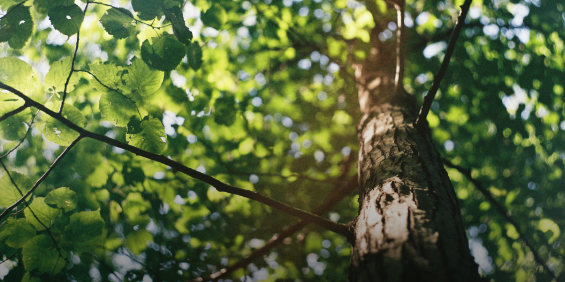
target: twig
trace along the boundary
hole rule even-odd
[[[327,219],[280,202],[256,192],[247,190],[224,183],[213,177],[197,171],[164,156],[145,151],[136,147],[121,142],[103,135],[97,134],[89,131],[75,124],[58,113],[54,112],[43,105],[31,99],[24,94],[10,86],[0,82],[0,88],[8,90],[48,115],[59,121],[71,129],[79,133],[79,137],[63,153],[67,152],[70,147],[83,137],[91,138],[128,151],[151,160],[159,162],[196,179],[200,180],[213,186],[219,191],[239,195],[249,199],[257,201],[299,218],[316,224],[323,228],[345,236],[350,237],[351,232],[347,226]],[[7,210],[0,215],[0,219],[4,214]]]
[[[275,235],[262,247],[256,250],[250,255],[232,265],[222,269],[205,278],[200,277],[193,280],[191,282],[211,281],[215,281],[230,274],[236,270],[250,264],[250,263],[268,253],[272,249],[280,244],[285,239],[300,230],[309,223],[303,220],[300,220],[295,223],[287,227],[281,232]],[[333,192],[326,201],[316,208],[312,213],[319,214],[323,214],[329,210],[346,196],[357,188],[357,175],[356,177],[351,178],[349,182]]]
[[[11,174],[5,165],[3,161],[0,160],[0,163],[3,168],[8,176],[12,184],[18,191],[23,198],[23,201],[25,205],[30,211],[31,212],[33,217],[43,226],[52,240],[55,246],[56,247],[60,257],[62,257],[67,263],[71,262],[61,254],[61,248],[59,247],[57,242],[49,228],[41,221],[33,210],[29,205],[25,199],[25,198],[21,190],[15,181],[12,177]]]
[[[471,183],[480,191],[495,208],[498,213],[504,217],[506,221],[513,225],[522,240],[532,253],[537,263],[545,268],[548,273],[557,281],[560,281],[555,274],[544,261],[531,243],[527,239],[526,235],[521,229],[517,222],[512,218],[510,216],[507,210],[500,204],[496,200],[492,195],[479,181],[472,177],[470,170],[457,165],[455,165],[448,160],[447,159],[443,159],[444,164],[448,167],[453,168],[457,170],[468,178]]]
[[[72,75],[74,71],[74,67],[79,47],[80,35],[80,25],[77,31],[77,33],[76,44],[74,54],[72,59],[71,68],[71,69],[68,76],[64,86],[63,96],[59,110],[59,114],[61,114],[62,113],[66,98],[68,85],[70,81]],[[89,4],[89,2],[87,2],[83,12],[83,14],[85,14]],[[81,25],[82,27],[82,22]]]
[[[455,49],[455,45],[465,21],[466,16],[470,7],[472,0],[466,0],[461,7],[461,12],[459,16],[451,37],[448,44],[445,55],[439,70],[434,78],[432,85],[429,91],[425,97],[417,121],[416,119],[416,124],[418,128],[422,128],[427,123],[426,118],[429,112],[430,108],[439,88],[439,86],[446,72],[450,62],[451,57]]]
[[[38,180],[35,183],[29,191],[21,198],[12,205],[4,210],[0,215],[0,220],[3,218],[30,195],[34,192],[34,191],[43,181],[50,173],[55,167],[58,163],[70,150],[77,143],[83,138],[80,136],[72,142],[57,158]],[[48,110],[42,105],[36,102],[33,102],[39,105]],[[26,96],[23,97],[28,100],[33,101]],[[51,113],[56,114],[54,111],[49,110]],[[0,82],[0,87],[5,85]]]
[[[13,253],[13,254],[9,256],[4,260],[0,262],[0,265],[11,259],[13,257],[21,250],[19,249],[17,250]]]

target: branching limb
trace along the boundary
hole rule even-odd
[[[264,246],[257,250],[247,257],[230,266],[210,275],[209,277],[203,278],[202,277],[192,280],[192,282],[211,281],[215,281],[232,273],[239,268],[245,267],[255,260],[260,258],[265,255],[271,250],[282,243],[283,240],[300,230],[309,223],[303,220],[300,220],[295,223],[287,227],[280,233],[273,236]],[[346,196],[357,188],[357,176],[355,176],[345,185],[334,191],[326,201],[315,209],[312,213],[319,214],[323,214],[329,210]]]
[[[427,124],[426,117],[429,112],[430,108],[439,88],[439,86],[446,72],[449,65],[450,60],[454,52],[456,42],[459,36],[465,21],[466,16],[469,10],[472,0],[465,0],[464,4],[461,7],[461,11],[451,37],[448,44],[445,55],[439,70],[435,76],[431,87],[425,98],[418,117],[416,124],[419,128]]]
[[[59,254],[59,257],[62,257],[67,263],[71,263],[70,262],[66,257],[62,255],[61,250],[61,248],[59,247],[57,242],[49,228],[41,221],[33,210],[29,205],[25,199],[25,198],[21,190],[15,181],[12,177],[10,172],[7,168],[2,160],[0,160],[0,163],[10,180],[12,184],[17,189],[19,193],[23,198],[22,198],[25,205],[30,211],[31,212],[33,217],[44,227],[54,244]]]
[[[24,94],[10,86],[0,82],[0,88],[10,91],[32,106],[37,108],[65,125],[71,129],[79,133],[80,137],[71,144],[63,153],[63,154],[82,137],[94,139],[125,150],[148,159],[159,162],[196,179],[200,180],[213,186],[219,191],[238,195],[253,200],[257,201],[299,218],[318,225],[323,228],[345,236],[350,237],[351,232],[347,226],[327,219],[280,202],[256,192],[247,190],[224,183],[215,178],[187,167],[162,155],[154,154],[105,136],[91,132],[75,124],[58,113],[54,112],[43,105],[31,99]],[[0,217],[4,216],[5,210]],[[54,164],[60,159],[58,158]]]
[[[72,142],[57,158],[38,180],[35,183],[29,191],[17,201],[9,207],[4,210],[0,215],[0,220],[4,218],[11,211],[20,204],[35,191],[35,190],[43,181],[50,173],[56,166],[59,162],[70,150],[77,143],[83,138],[80,136]],[[0,87],[5,86],[4,84],[0,82]],[[25,96],[24,97],[30,101],[34,101]],[[36,102],[35,103],[42,106],[43,108],[47,109],[42,105]],[[51,113],[56,114],[55,112],[49,110]]]
[[[7,113],[0,117],[0,122],[4,121],[4,120],[21,112],[30,106],[26,103],[23,103],[25,104]]]
[[[448,167],[453,168],[457,170],[468,178],[471,183],[480,191],[495,208],[498,213],[505,218],[507,222],[513,225],[520,237],[524,243],[530,250],[534,256],[534,258],[539,265],[543,266],[546,270],[556,281],[560,281],[555,274],[551,269],[541,257],[534,247],[527,239],[526,235],[521,229],[517,222],[512,218],[507,210],[500,204],[496,200],[492,195],[479,181],[472,177],[470,170],[457,165],[455,165],[448,160],[447,159],[443,159],[444,164]]]

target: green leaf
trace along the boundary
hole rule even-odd
[[[552,234],[548,241],[551,245],[555,240],[559,238],[560,234],[560,229],[558,225],[553,220],[546,218],[544,218],[540,220],[538,225],[538,229],[545,233],[546,232],[550,231],[553,233]]]
[[[69,223],[65,229],[64,236],[65,240],[75,242],[84,242],[95,238],[101,235],[104,227],[104,222],[100,215],[100,209],[95,211],[85,211],[81,212],[71,215]]]
[[[7,245],[14,248],[21,248],[28,241],[36,235],[36,230],[33,225],[27,222],[25,218],[16,219],[12,218],[8,218],[4,224],[0,226],[0,240],[4,240]]]
[[[62,213],[60,209],[53,208],[46,204],[43,197],[36,197],[33,201],[29,206],[29,208],[25,209],[24,213],[28,222],[32,224],[38,231],[45,230],[45,226],[49,228],[56,219],[60,217]]]
[[[162,3],[163,5],[163,0],[132,0],[131,3],[134,10],[138,13],[137,15],[140,19],[145,20],[151,20],[158,16],[161,11]]]
[[[203,57],[202,48],[201,48],[199,43],[197,42],[193,42],[186,48],[187,50],[187,55],[188,63],[191,68],[196,71],[201,67],[203,62],[202,57]]]
[[[214,121],[218,124],[229,126],[234,123],[237,116],[237,109],[235,99],[234,97],[224,97],[217,100],[216,99],[215,106]]]
[[[90,71],[96,78],[90,81],[96,89],[101,92],[113,91],[107,88],[115,89],[119,89],[123,86],[121,78],[121,73],[124,68],[115,65],[111,63],[102,63],[98,62],[98,63],[89,64]]]
[[[58,6],[67,6],[72,5],[74,4],[74,0],[34,0],[33,2],[35,10],[39,12],[40,13],[44,14],[48,13],[49,10]]]
[[[136,28],[133,22],[133,16],[129,10],[122,8],[111,8],[101,17],[100,21],[107,32],[112,35],[117,39],[123,39],[131,36],[136,33]]]
[[[137,110],[135,103],[130,99],[119,93],[115,92],[106,92],[108,93],[103,93],[100,99],[99,105],[103,120],[106,120],[111,122],[117,126],[126,127],[131,117],[136,116]]]
[[[192,40],[193,36],[192,32],[186,26],[182,11],[179,6],[174,6],[170,8],[166,8],[163,10],[165,14],[167,20],[171,22],[173,29],[174,34],[177,39],[182,43],[186,45],[190,45],[190,40]]]
[[[17,187],[14,186],[9,176],[5,172],[0,179],[0,206],[5,208],[10,206],[20,199],[24,193],[25,194],[32,187],[33,183],[28,177],[22,174],[15,172],[10,171],[10,175],[14,181],[16,183]],[[17,188],[21,189],[19,192]]]
[[[226,12],[219,4],[215,3],[203,14],[201,15],[201,19],[204,24],[208,26],[216,29],[219,30],[223,24],[227,21],[227,14]]]
[[[32,32],[33,32],[34,22],[30,12],[30,7],[26,6],[22,5],[18,5],[8,10],[7,14],[0,19],[0,42],[8,42],[11,48],[18,49],[23,47],[31,36]]]
[[[43,88],[41,81],[41,76],[36,72],[32,68],[28,63],[14,57],[5,57],[0,59],[0,81],[5,84],[10,86],[18,90],[34,100],[39,101],[43,100],[44,97]],[[13,94],[12,97],[16,98]]]
[[[22,251],[25,270],[29,272],[35,270],[52,275],[59,273],[62,270],[66,263],[65,259],[59,256],[59,250],[64,257],[69,256],[63,249],[58,249],[50,237],[46,233],[35,237],[25,244]]]
[[[31,119],[30,114],[30,110],[29,108],[21,112],[16,115],[10,117],[0,123],[0,138],[11,141],[17,141],[22,139],[25,135],[27,131],[25,123]]]
[[[44,82],[44,88],[46,92],[59,93],[64,91],[64,87],[72,67],[72,57],[68,56],[61,60],[53,63],[45,77]],[[72,91],[79,80],[79,78],[77,74],[73,72],[71,77],[67,86],[67,93]]]
[[[152,68],[164,71],[170,71],[176,68],[185,55],[184,45],[177,40],[176,40],[174,36],[169,34],[166,34],[160,37],[153,37],[151,43],[147,40],[144,41],[141,47],[141,53],[143,61]]]
[[[5,11],[6,11],[12,6],[15,4],[16,4],[20,1],[10,0],[0,0],[0,8]]]
[[[76,132],[52,117],[45,115],[44,118],[45,123],[43,129],[43,133],[48,140],[62,146],[69,146],[75,139],[79,137],[79,133]],[[73,106],[69,104],[65,104],[64,108],[62,113],[63,117],[69,120],[75,124],[79,126],[84,127],[87,121],[78,109]],[[58,106],[50,103],[45,106],[55,111],[58,110]]]
[[[163,150],[166,144],[162,139],[165,137],[164,132],[164,128],[160,121],[156,118],[145,116],[140,122],[133,117],[128,124],[128,131],[126,135],[126,141],[131,145],[139,148],[143,150],[157,154]]]
[[[77,196],[75,192],[71,190],[67,187],[63,187],[50,191],[45,198],[45,203],[53,207],[62,208],[67,212],[72,210],[76,207],[77,201]]]
[[[131,65],[127,69],[127,73],[123,76],[127,87],[136,93],[138,93],[142,96],[146,96],[150,95],[154,93],[160,88],[163,81],[164,75],[163,71],[152,70],[142,59],[134,58]]]
[[[28,272],[26,272],[21,281],[22,282],[41,282],[41,279],[38,277],[30,276],[32,275]]]
[[[54,27],[58,30],[63,34],[70,36],[78,32],[81,26],[84,19],[84,14],[81,8],[77,4],[73,4],[68,6],[58,6],[54,7],[49,10],[48,15]]]
[[[127,235],[126,240],[126,246],[131,250],[133,254],[138,255],[147,248],[147,243],[153,240],[153,238],[152,234],[148,231],[144,229],[140,229],[140,230],[135,231]]]

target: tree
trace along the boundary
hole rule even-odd
[[[404,10],[404,1],[205,1],[155,0],[108,1],[1,0],[0,42],[0,134],[1,142],[0,215],[0,273],[5,281],[215,281],[222,279],[272,281],[478,281],[480,276],[498,281],[537,281],[562,280],[562,216],[565,203],[563,184],[563,85],[563,5],[551,2],[410,1]]]

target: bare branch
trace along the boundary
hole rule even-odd
[[[472,177],[470,170],[457,165],[455,165],[448,160],[447,159],[443,159],[444,164],[448,167],[453,168],[457,170],[468,178],[471,183],[480,191],[495,208],[498,213],[504,217],[506,221],[513,225],[520,237],[524,243],[530,250],[534,256],[537,263],[545,268],[548,273],[557,281],[560,281],[555,274],[541,257],[532,244],[528,240],[525,234],[521,229],[517,222],[511,217],[509,212],[500,204],[496,200],[492,195],[479,181]]]
[[[82,137],[91,138],[128,151],[151,160],[159,162],[196,179],[200,180],[213,186],[219,191],[238,195],[253,200],[257,201],[299,218],[316,224],[323,228],[348,237],[351,237],[351,232],[347,226],[343,224],[337,223],[309,212],[293,207],[253,191],[247,190],[224,183],[214,177],[207,175],[185,166],[162,155],[154,154],[105,136],[91,132],[75,124],[58,113],[54,112],[43,105],[31,99],[24,94],[10,86],[0,82],[0,88],[10,91],[32,106],[37,108],[65,125],[71,129],[79,133],[80,137],[76,140],[67,148],[63,154],[75,143]],[[0,217],[4,216],[5,210]]]
[[[446,72],[455,49],[455,45],[465,21],[466,16],[470,7],[472,0],[465,0],[464,4],[461,7],[461,12],[459,16],[446,50],[446,52],[440,68],[435,76],[431,87],[425,98],[418,117],[416,124],[419,128],[427,124],[426,117],[429,112],[430,108],[439,88],[439,86]]]
[[[191,282],[211,281],[215,281],[232,273],[239,268],[245,267],[255,260],[261,257],[280,244],[285,239],[300,230],[309,223],[303,220],[300,220],[287,227],[281,232],[275,235],[262,247],[256,250],[250,255],[234,264],[218,271],[205,278],[200,277],[193,280]],[[336,204],[340,201],[347,195],[352,192],[357,188],[357,175],[356,177],[351,178],[349,182],[333,192],[326,201],[316,208],[313,212],[315,214],[322,214],[328,211]]]
[[[34,192],[36,188],[37,188],[56,166],[59,162],[70,150],[77,143],[83,138],[80,136],[72,142],[57,158],[38,180],[36,182],[28,192],[17,201],[9,207],[4,210],[0,215],[0,220],[6,216],[10,212],[21,203],[29,196]],[[0,87],[5,86],[0,81]],[[36,102],[33,102],[40,105],[44,108],[44,106]],[[25,96],[23,96],[27,99],[34,101]],[[52,110],[51,112],[55,114]]]

